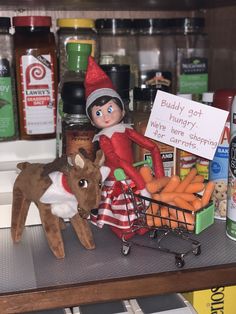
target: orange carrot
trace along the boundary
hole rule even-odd
[[[191,183],[185,188],[184,192],[189,193],[198,193],[204,190],[205,186],[204,183],[198,182],[194,182],[196,183]]]
[[[177,187],[175,190],[175,192],[184,192],[184,191],[186,188],[192,181],[195,177],[197,173],[197,172],[196,168],[191,168],[190,172],[187,175],[181,182]]]
[[[184,209],[188,209],[189,210],[194,211],[194,209],[193,205],[189,204],[191,203],[185,200],[179,196],[178,196],[174,198],[174,203],[175,203],[177,207]]]
[[[196,183],[198,182],[201,183],[199,182],[203,183],[204,181],[204,176],[202,175],[196,175],[194,179],[193,178],[192,183]]]
[[[172,192],[161,192],[159,195],[159,200],[161,201],[169,204],[172,200],[173,202],[176,197],[180,197],[186,201],[190,202],[194,200],[196,197],[195,195],[191,193],[187,193],[183,192],[182,193]]]
[[[159,205],[153,202],[152,202],[148,208],[146,212],[146,221],[148,226],[153,226],[155,224],[154,219],[157,218],[153,215],[156,215],[158,211],[159,207]]]
[[[139,172],[143,179],[145,183],[147,183],[151,181],[152,181],[153,177],[151,168],[147,166],[142,166],[141,168],[140,166]]]
[[[201,198],[200,200],[197,196],[196,198],[193,202],[192,200],[192,204],[195,210],[199,210],[202,206]]]
[[[180,180],[179,176],[175,175],[172,175],[170,178],[169,182],[166,185],[163,189],[162,192],[171,192],[176,191],[176,189],[179,185],[181,181]]]
[[[210,200],[215,187],[215,183],[212,181],[210,181],[206,184],[205,189],[203,193],[201,201],[202,205],[202,207],[206,206],[209,202]]]
[[[146,189],[149,191],[147,192],[154,193],[158,192],[162,189],[163,189],[170,180],[170,177],[166,176],[163,177],[158,179],[154,179],[151,181],[146,183]]]
[[[168,208],[169,207],[163,206],[160,208],[160,212],[159,216],[161,217],[155,217],[154,220],[154,225],[157,227],[161,227],[167,225],[168,225],[168,219],[165,219],[169,217]]]

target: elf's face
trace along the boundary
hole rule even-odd
[[[93,123],[97,128],[102,129],[118,124],[123,118],[125,113],[113,100],[110,100],[109,102],[102,106],[93,106],[92,110],[91,111],[91,116]]]

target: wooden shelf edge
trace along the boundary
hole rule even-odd
[[[170,293],[185,292],[196,290],[208,289],[214,287],[236,285],[236,263],[224,265],[194,269],[182,270],[144,276],[138,276],[126,278],[119,278],[117,279],[64,286],[51,287],[34,290],[15,292],[4,294],[0,294],[0,313],[15,313],[39,310],[58,308],[93,303],[110,301],[114,300],[149,296],[153,295]]]

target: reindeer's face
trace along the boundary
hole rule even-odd
[[[78,202],[78,211],[82,218],[86,218],[90,214],[91,210],[98,207],[100,202],[101,196],[101,191],[103,178],[101,172],[101,163],[103,163],[103,154],[99,151],[96,158],[95,162],[92,162],[79,154],[78,153],[72,161],[73,165],[70,169],[67,176],[67,180],[70,187]]]

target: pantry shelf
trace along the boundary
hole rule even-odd
[[[93,227],[93,231],[96,242],[96,249],[91,251],[82,248],[69,223],[63,234],[66,253],[65,259],[58,260],[52,254],[48,247],[41,225],[26,227],[21,243],[12,244],[9,228],[0,230],[0,283],[0,313],[18,313],[30,311],[65,307],[74,305],[136,297],[204,289],[216,286],[236,285],[236,242],[229,239],[225,234],[225,221],[216,221],[213,225],[199,235],[194,237],[201,242],[202,252],[199,256],[187,255],[185,259],[186,263],[181,270],[176,268],[172,255],[157,250],[153,250],[139,246],[133,246],[129,255],[124,257],[121,253],[121,241],[107,228],[100,229]],[[141,241],[152,241],[147,238],[138,236]]]

